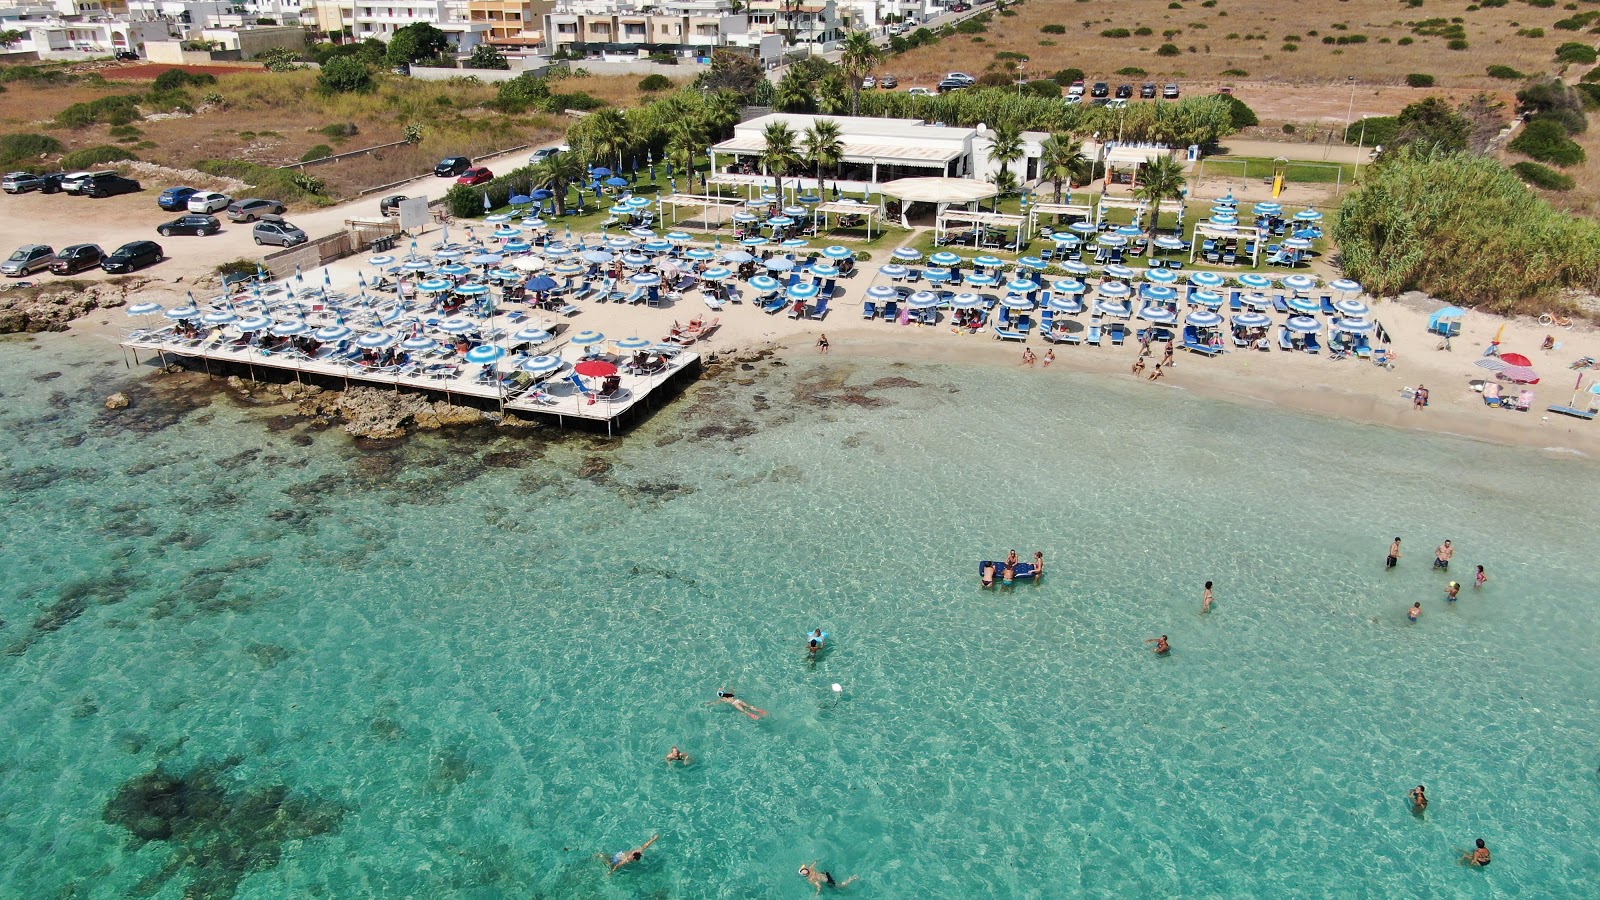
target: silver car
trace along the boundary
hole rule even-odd
[[[56,258],[53,248],[47,245],[28,244],[20,247],[0,265],[0,274],[10,277],[20,277],[49,268]]]
[[[10,194],[16,194],[41,189],[44,183],[44,179],[37,175],[24,172],[14,172],[4,175],[0,180],[0,190]]]
[[[273,245],[285,247],[292,247],[308,241],[308,235],[301,229],[277,215],[266,215],[253,227],[252,236],[256,245]]]

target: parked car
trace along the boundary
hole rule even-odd
[[[252,236],[256,245],[273,245],[285,247],[296,246],[308,240],[308,235],[301,229],[277,215],[266,215],[253,227]]]
[[[541,148],[529,156],[529,165],[536,165],[544,161],[560,154],[568,148],[559,146],[553,147]]]
[[[227,207],[226,214],[230,221],[237,222],[250,222],[262,218],[267,215],[280,215],[286,211],[286,205],[277,201],[256,198],[234,201]]]
[[[924,96],[931,96],[935,94],[935,90],[919,86],[915,86],[907,89],[907,95]]]
[[[394,217],[399,215],[399,207],[402,201],[408,199],[406,195],[400,195],[391,195],[380,200],[380,214],[386,217]]]
[[[41,193],[48,194],[60,193],[64,191],[63,182],[67,173],[58,172],[46,174],[39,176],[43,182],[40,188]]]
[[[97,173],[80,184],[79,194],[95,198],[103,198],[117,195],[142,191],[142,185],[138,181],[113,173]]]
[[[1132,97],[1134,92],[1133,88],[1131,84],[1121,84],[1116,89],[1115,94],[1115,98],[1120,99],[1128,99]]]
[[[454,156],[445,158],[435,166],[434,173],[435,177],[455,177],[461,175],[473,165],[470,158],[463,156]]]
[[[104,257],[102,249],[96,244],[78,244],[66,247],[57,255],[49,267],[51,272],[58,275],[71,275],[89,269],[99,267]]]
[[[1166,99],[1177,99],[1180,95],[1179,85],[1175,83],[1169,83],[1164,86],[1162,96]]]
[[[1125,109],[1128,105],[1129,101],[1125,98],[1115,98],[1102,101],[1103,105],[1108,109]]]
[[[1108,97],[1110,89],[1108,84],[1104,82],[1095,82],[1091,88],[1090,95],[1093,98],[1101,98]]]
[[[115,58],[119,61],[139,61],[141,58],[138,53],[130,50],[123,50],[116,53]]]
[[[1080,103],[1083,99],[1083,94],[1068,94],[1062,99],[1065,104],[1071,105]]]
[[[1077,80],[1072,83],[1067,92],[1068,96],[1082,96],[1085,92],[1085,83],[1081,80]]]
[[[464,171],[457,180],[457,184],[469,186],[481,185],[493,179],[493,173],[487,167],[473,167]]]
[[[898,87],[898,80],[896,76],[890,75],[884,75],[878,79],[878,87],[884,89],[893,89]]]
[[[949,7],[950,12],[955,13],[965,12],[971,8],[967,3],[957,3]]]
[[[172,221],[159,226],[156,231],[163,236],[184,235],[209,236],[221,231],[221,223],[215,216],[198,214],[190,214],[178,218]]]
[[[125,244],[103,259],[100,268],[109,273],[126,273],[155,264],[164,258],[163,249],[155,241],[139,240]]]
[[[0,180],[0,189],[9,194],[18,194],[41,189],[43,185],[43,179],[39,176],[31,173],[21,172],[12,172],[5,175]]]
[[[1230,86],[1222,86],[1217,89],[1217,93],[1221,95],[1230,96],[1233,94],[1233,88]]]
[[[20,277],[46,269],[53,263],[55,256],[52,246],[37,244],[27,244],[20,247],[0,265],[0,274],[10,277]]]
[[[210,213],[226,209],[231,202],[231,197],[218,192],[202,191],[196,193],[189,198],[186,204],[187,210],[192,213],[201,214]]]
[[[77,171],[66,174],[62,179],[61,184],[62,190],[68,193],[75,194],[79,193],[79,189],[81,184],[91,178],[96,173],[85,171]]]
[[[867,90],[874,89],[877,85],[877,79],[871,75],[867,75],[862,78],[861,84],[861,88]]]
[[[185,211],[190,198],[200,192],[195,188],[184,186],[176,186],[164,190],[158,198],[158,208],[167,211]]]
[[[977,84],[977,79],[973,76],[967,73],[957,71],[948,73],[943,80],[960,82],[966,86],[973,86]]]
[[[961,90],[969,87],[965,83],[957,81],[946,80],[940,82],[937,87],[938,93],[943,94]]]
[[[1157,85],[1153,83],[1146,83],[1141,86],[1139,94],[1142,99],[1151,99],[1157,97]]]

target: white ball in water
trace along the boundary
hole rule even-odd
[[[841,693],[843,689],[841,685],[837,683],[833,683],[831,687],[834,693]]]

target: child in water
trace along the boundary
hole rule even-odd
[[[1474,589],[1481,589],[1488,579],[1485,571],[1482,565],[1476,566],[1475,582]]]
[[[1458,598],[1461,585],[1457,582],[1451,581],[1447,589],[1446,600],[1450,602],[1455,602]]]
[[[1417,622],[1422,612],[1420,601],[1414,603],[1413,607],[1409,610],[1408,615],[1410,622],[1415,623]]]

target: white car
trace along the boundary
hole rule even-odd
[[[203,214],[210,213],[226,209],[232,201],[229,196],[218,192],[207,191],[194,194],[187,200],[187,208],[190,213]]]
[[[862,79],[861,86],[864,89],[872,89],[876,87],[877,82],[875,77],[871,75],[867,75]]]
[[[935,91],[931,89],[923,87],[912,87],[907,90],[907,95],[920,96],[931,96],[935,95]]]
[[[529,160],[529,165],[536,165],[548,159],[565,152],[570,152],[570,148],[565,145],[560,145],[562,146],[542,148],[530,155]]]

